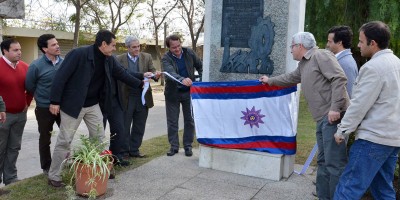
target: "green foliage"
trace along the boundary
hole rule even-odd
[[[304,163],[308,157],[311,150],[315,144],[316,142],[316,134],[315,136],[316,129],[316,125],[308,109],[308,107],[304,97],[302,93],[300,96],[299,111],[298,123],[297,134],[297,148],[296,155],[295,160],[296,158],[296,163],[300,164],[304,164]],[[315,165],[315,159],[313,165]]]
[[[113,160],[111,152],[105,150],[109,143],[101,141],[99,138],[90,138],[86,135],[80,135],[81,146],[75,148],[71,156],[64,160],[63,162],[66,163],[69,168],[69,172],[72,174],[69,182],[70,186],[72,186],[76,175],[80,176],[80,171],[85,167],[89,167],[90,170],[94,177],[88,181],[87,185],[94,186],[95,183],[93,182],[95,178],[100,177],[101,181],[105,181],[110,173],[109,167]],[[93,188],[89,194],[88,193],[89,198],[96,198],[96,192]],[[67,193],[71,194],[73,192],[69,191],[74,188],[72,187],[68,187]]]
[[[392,35],[390,47],[396,55],[400,56],[400,30],[399,26],[400,18],[400,1],[396,0],[326,0],[322,1],[318,0],[307,0],[306,9],[305,30],[313,33],[317,41],[318,46],[322,48],[325,47],[327,36],[327,32],[330,27],[337,25],[347,25],[351,27],[354,33],[353,42],[353,52],[358,53],[357,42],[358,44],[358,30],[361,26],[363,24],[367,22],[377,20],[382,21],[388,24],[391,30]]]

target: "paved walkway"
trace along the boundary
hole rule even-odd
[[[109,181],[109,191],[102,199],[118,200],[122,199],[159,200],[186,200],[190,199],[199,200],[304,200],[308,200],[317,199],[311,194],[315,187],[312,183],[315,175],[308,175],[312,172],[308,170],[307,175],[301,175],[293,174],[287,179],[279,181],[274,181],[258,178],[203,168],[198,167],[198,150],[195,148],[193,157],[185,157],[182,148],[179,153],[172,157],[162,156],[140,167],[118,175],[117,179]],[[300,170],[302,166],[296,164],[295,169]]]
[[[315,188],[311,180],[315,179],[314,175],[301,175],[293,174],[288,180],[274,181],[252,177],[203,168],[198,167],[198,150],[194,148],[194,155],[191,157],[185,157],[182,148],[179,153],[172,157],[163,156],[153,160],[145,165],[118,175],[115,180],[109,180],[108,190],[107,194],[100,198],[113,200],[128,199],[150,200],[153,199],[169,199],[173,200],[200,199],[226,200],[230,199],[241,200],[252,200],[311,199],[315,199],[311,193]],[[17,163],[18,175],[20,179],[31,177],[41,173],[38,151],[38,140],[37,123],[34,114],[34,105],[28,110],[28,120],[25,129],[22,142],[22,148]],[[165,108],[164,95],[160,93],[154,93],[155,105],[150,111],[144,140],[166,134]],[[87,129],[83,122],[76,132],[87,134]],[[56,141],[56,135],[52,139],[52,150]],[[298,171],[303,166],[297,165],[295,167]],[[58,134],[58,127],[54,126],[55,133]],[[180,128],[182,128],[182,121],[180,121]],[[0,187],[5,186],[1,183]]]

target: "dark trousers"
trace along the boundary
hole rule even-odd
[[[112,114],[107,114],[103,113],[104,121],[104,126],[105,128],[107,119],[110,125],[110,134],[111,132],[109,150],[111,150],[113,155],[115,155],[120,158],[122,155],[122,148],[123,144],[126,139],[125,133],[124,130],[124,113],[122,109],[117,102],[113,102],[112,110]]]
[[[145,130],[146,123],[148,115],[148,108],[142,104],[141,96],[137,95],[130,95],[128,101],[128,106],[125,112],[125,128],[126,136],[130,138],[127,140],[126,149],[129,153],[134,154],[139,152],[139,149],[142,143]]]
[[[191,114],[191,104],[190,91],[180,92],[182,91],[178,92],[176,97],[168,97],[167,95],[165,99],[166,103],[166,112],[168,131],[168,139],[172,149],[179,149],[179,135],[178,137],[180,105],[182,105],[183,116],[184,118],[184,123],[183,142],[184,148],[192,147],[194,136],[194,122],[193,118]]]
[[[51,112],[50,114],[49,108],[40,107],[36,107],[35,109],[35,113],[38,125],[38,130],[40,135],[39,138],[39,151],[41,167],[44,170],[49,170],[52,161],[51,154],[50,143],[51,145],[51,137],[54,123],[56,123],[59,128],[60,126],[60,120],[61,122],[60,114],[54,116]]]
[[[23,112],[13,114],[11,113],[6,113],[6,120],[4,123],[0,123],[0,183],[3,177],[4,184],[9,184],[18,178],[17,173],[17,169],[16,164],[19,153],[19,151],[21,148],[22,137],[27,119],[27,111]]]
[[[333,135],[337,132],[337,127],[338,121],[331,124],[328,121],[328,117],[327,115],[317,122],[316,132],[316,136],[318,147],[318,151],[317,162],[318,166],[316,180],[316,186],[319,200],[328,200],[333,199],[334,193],[340,177],[348,162],[346,146],[345,142],[338,144],[336,143]]]

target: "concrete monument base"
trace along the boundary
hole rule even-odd
[[[271,180],[278,181],[282,178],[288,178],[293,173],[294,167],[294,155],[271,154],[269,153],[246,150],[216,148],[208,146],[200,145],[199,162],[200,167],[208,168],[244,175],[257,177]]]

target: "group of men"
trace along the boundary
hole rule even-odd
[[[291,51],[294,60],[299,61],[298,66],[293,72],[270,78],[262,75],[259,80],[263,83],[271,85],[288,86],[299,83],[312,115],[316,123],[316,135],[318,147],[316,189],[318,198],[323,200],[332,199],[338,200],[353,199],[361,199],[368,188],[375,199],[396,199],[396,193],[393,187],[393,181],[397,158],[400,148],[400,135],[396,125],[400,119],[400,59],[389,49],[390,35],[390,28],[381,21],[372,21],[361,26],[359,30],[359,40],[358,45],[362,56],[370,59],[360,69],[358,75],[356,65],[350,51],[352,33],[350,28],[345,26],[332,27],[328,32],[327,48],[331,51],[318,49],[314,36],[308,32],[302,32],[295,34],[292,38]],[[349,134],[356,132],[356,138],[347,156],[346,144]]]
[[[34,94],[36,104],[35,113],[38,125],[40,162],[43,173],[48,176],[48,184],[55,187],[62,187],[61,174],[63,160],[68,156],[71,150],[71,145],[75,132],[83,119],[89,131],[90,137],[103,141],[105,137],[105,127],[108,120],[110,127],[110,149],[116,158],[116,165],[126,166],[131,163],[126,158],[133,157],[146,157],[139,149],[142,142],[149,109],[154,106],[149,79],[153,78],[156,82],[162,74],[154,68],[151,55],[140,51],[140,43],[138,39],[132,36],[127,37],[125,42],[128,52],[116,57],[112,55],[116,48],[116,36],[108,30],[100,30],[96,35],[95,44],[72,49],[63,60],[61,56],[60,47],[55,36],[51,34],[41,35],[38,39],[37,44],[43,55],[29,66],[21,60],[21,47],[17,40],[11,39],[4,40],[1,44],[3,56],[0,60],[0,73],[2,77],[0,84],[0,98],[0,161],[0,173],[6,185],[18,181],[16,163],[21,144],[22,137],[27,115],[27,110]],[[180,102],[183,106],[185,122],[184,144],[186,156],[192,156],[192,145],[194,134],[194,123],[190,111],[190,94],[187,88],[181,91],[181,85],[167,80],[166,87],[170,88],[165,94],[171,105],[167,104],[168,133],[171,143],[171,150],[179,149],[178,130],[178,123]],[[177,35],[171,35],[167,41],[167,46],[175,44],[163,58],[174,59],[163,62],[163,66],[169,74],[182,82],[185,87],[190,87],[195,78],[194,73],[195,68],[201,73],[203,68],[200,60],[191,50],[180,47],[181,41]],[[54,122],[58,125],[60,130],[52,157],[50,147]],[[148,86],[147,91],[142,99],[143,88]]]
[[[145,157],[139,150],[143,137],[148,111],[153,105],[150,87],[142,101],[143,86],[147,84],[149,78],[158,79],[162,73],[155,71],[150,54],[140,52],[140,43],[137,38],[128,37],[125,42],[128,52],[117,57],[111,55],[116,49],[116,37],[111,31],[102,30],[97,33],[95,44],[74,49],[67,54],[64,60],[60,57],[60,48],[54,35],[46,34],[39,37],[38,46],[44,55],[29,65],[21,61],[21,45],[11,38],[0,43],[3,56],[0,60],[0,93],[5,103],[0,99],[0,171],[5,185],[17,181],[16,162],[26,119],[26,112],[34,94],[37,106],[35,112],[38,123],[40,136],[39,143],[41,168],[48,176],[48,183],[55,187],[61,187],[61,164],[70,151],[70,145],[77,129],[83,119],[86,123],[90,136],[103,141],[105,122],[109,121],[111,136],[110,148],[121,165],[130,165],[126,157]],[[274,77],[261,76],[259,80],[263,83],[271,85],[288,86],[300,83],[311,113],[316,123],[316,135],[318,147],[316,191],[319,199],[360,199],[369,187],[375,199],[396,199],[392,183],[397,158],[400,148],[400,135],[395,125],[400,119],[400,59],[389,49],[390,31],[387,25],[378,20],[364,24],[359,30],[359,40],[358,45],[362,56],[371,59],[362,66],[358,75],[357,65],[351,53],[352,30],[346,26],[335,26],[328,31],[327,50],[318,49],[314,36],[306,31],[293,35],[290,47],[293,59],[299,61],[298,66],[293,72]],[[168,137],[171,146],[166,155],[172,156],[179,152],[178,123],[180,105],[182,105],[184,120],[183,146],[186,156],[192,156],[192,144],[194,136],[194,124],[190,109],[190,87],[195,79],[195,70],[202,74],[202,62],[192,50],[181,47],[181,41],[178,36],[172,35],[166,38],[166,45],[169,49],[162,59],[163,70],[169,74],[166,80],[165,91]],[[50,138],[54,123],[59,124],[60,129],[52,158],[50,154]],[[356,139],[347,155],[346,145],[347,137],[356,131]]]

